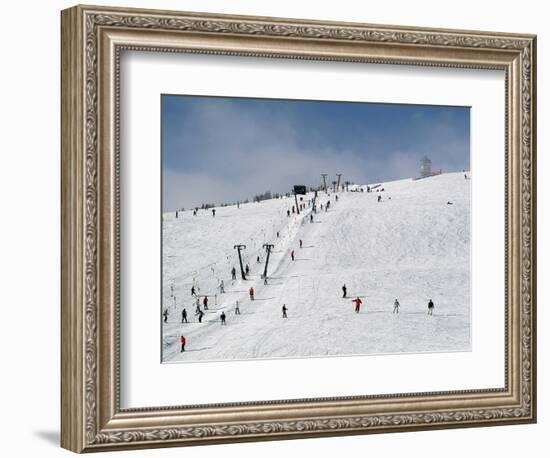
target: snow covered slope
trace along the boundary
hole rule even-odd
[[[168,310],[168,320],[163,325],[163,361],[186,361],[438,351],[464,351],[470,349],[470,182],[460,173],[451,173],[416,181],[408,179],[380,184],[383,192],[340,192],[336,203],[334,195],[319,194],[318,211],[310,222],[310,209],[288,218],[285,212],[294,204],[294,199],[276,199],[233,207],[217,208],[215,218],[209,210],[194,216],[189,211],[163,215],[163,307]],[[246,244],[245,261],[250,265],[251,273],[247,280],[231,280],[231,266],[239,267],[234,244]],[[193,283],[200,289],[200,298],[209,295],[210,305],[201,323],[196,322],[194,299],[190,294]],[[263,285],[264,242],[276,245],[269,262],[268,285]],[[356,314],[351,300],[358,295],[363,301],[360,313]],[[429,298],[436,304],[433,316],[426,315]],[[186,352],[180,352],[179,335],[187,338]],[[226,293],[221,295],[217,289],[220,278],[224,280]],[[256,300],[249,301],[248,289],[252,285],[256,292]],[[181,310],[186,307],[189,323],[181,323]],[[398,315],[392,313],[396,297],[401,305]],[[227,316],[227,326],[221,326],[220,315],[223,310]],[[346,283],[349,298],[342,298],[341,286]],[[288,306],[288,318],[282,318],[281,306]],[[331,205],[327,213],[319,208],[329,200]],[[240,305],[241,316],[234,314],[236,300]],[[295,250],[295,262],[290,259],[290,250]],[[256,262],[256,255],[261,255],[261,265]]]

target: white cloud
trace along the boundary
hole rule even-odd
[[[418,172],[420,157],[426,154],[434,160],[434,168],[453,169],[452,151],[463,148],[463,139],[457,138],[450,121],[442,119],[440,123],[430,126],[430,134],[426,141],[427,148],[417,152],[392,151],[388,152],[337,150],[328,145],[318,148],[303,146],[307,141],[300,130],[300,119],[296,119],[290,110],[288,118],[276,117],[267,109],[258,116],[258,110],[250,112],[233,108],[230,104],[206,99],[203,103],[194,106],[193,112],[182,121],[181,130],[172,141],[172,145],[177,144],[183,155],[201,155],[192,159],[193,165],[192,170],[172,166],[163,168],[163,210],[196,206],[204,202],[216,204],[243,199],[268,190],[275,192],[289,191],[294,184],[316,185],[321,182],[320,173],[328,173],[331,182],[337,172],[343,174],[343,180],[349,179],[358,183],[395,179],[413,176]],[[193,138],[202,138],[200,151],[193,151]],[[439,151],[436,146],[445,143],[448,151]],[[455,138],[449,142],[443,140]]]

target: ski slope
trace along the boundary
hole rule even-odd
[[[450,173],[415,181],[411,179],[382,183],[383,192],[340,192],[336,203],[334,194],[319,193],[313,224],[309,219],[310,207],[299,215],[286,216],[286,212],[294,203],[294,199],[276,199],[216,209],[216,217],[208,210],[201,210],[196,217],[189,211],[163,215],[163,308],[168,310],[168,319],[163,325],[163,362],[174,362],[414,352],[465,351],[470,349],[470,182],[460,173]],[[193,283],[200,289],[201,309],[203,295],[208,294],[210,304],[201,324],[195,315],[195,300],[190,293]],[[244,256],[252,271],[246,281],[241,280],[235,244],[247,244]],[[268,271],[268,285],[263,284],[264,243],[274,243]],[[358,296],[364,301],[357,315],[351,299]],[[430,298],[436,303],[433,316],[427,316],[427,303]],[[184,335],[187,341],[185,353],[180,351],[179,336]],[[189,323],[181,323],[181,309],[186,307]],[[247,294],[250,286],[254,286],[256,300],[250,301]],[[395,298],[401,303],[399,314],[392,314]],[[216,287],[224,279],[226,293],[221,295]],[[231,266],[237,267],[237,281],[231,281]],[[349,298],[342,298],[341,286],[346,283]],[[327,212],[319,210],[329,199],[332,204]],[[234,315],[235,301],[239,301],[241,315]],[[220,314],[226,312],[227,325],[221,326]],[[282,318],[282,304],[288,307],[288,318]],[[295,250],[295,262],[290,259],[290,250]],[[260,254],[262,263],[258,264],[255,257]],[[313,197],[308,193],[303,202]]]

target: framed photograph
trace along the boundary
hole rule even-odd
[[[62,447],[82,452],[525,423],[536,422],[536,36],[530,35],[84,6],[62,11]]]

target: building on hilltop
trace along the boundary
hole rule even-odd
[[[432,163],[430,159],[425,155],[420,161],[421,166],[420,167],[420,177],[424,178],[432,175],[432,171],[431,169]]]
[[[432,171],[432,163],[430,159],[425,155],[420,160],[420,176],[412,179],[416,180],[434,176],[442,174],[442,170],[441,169],[437,171]]]

